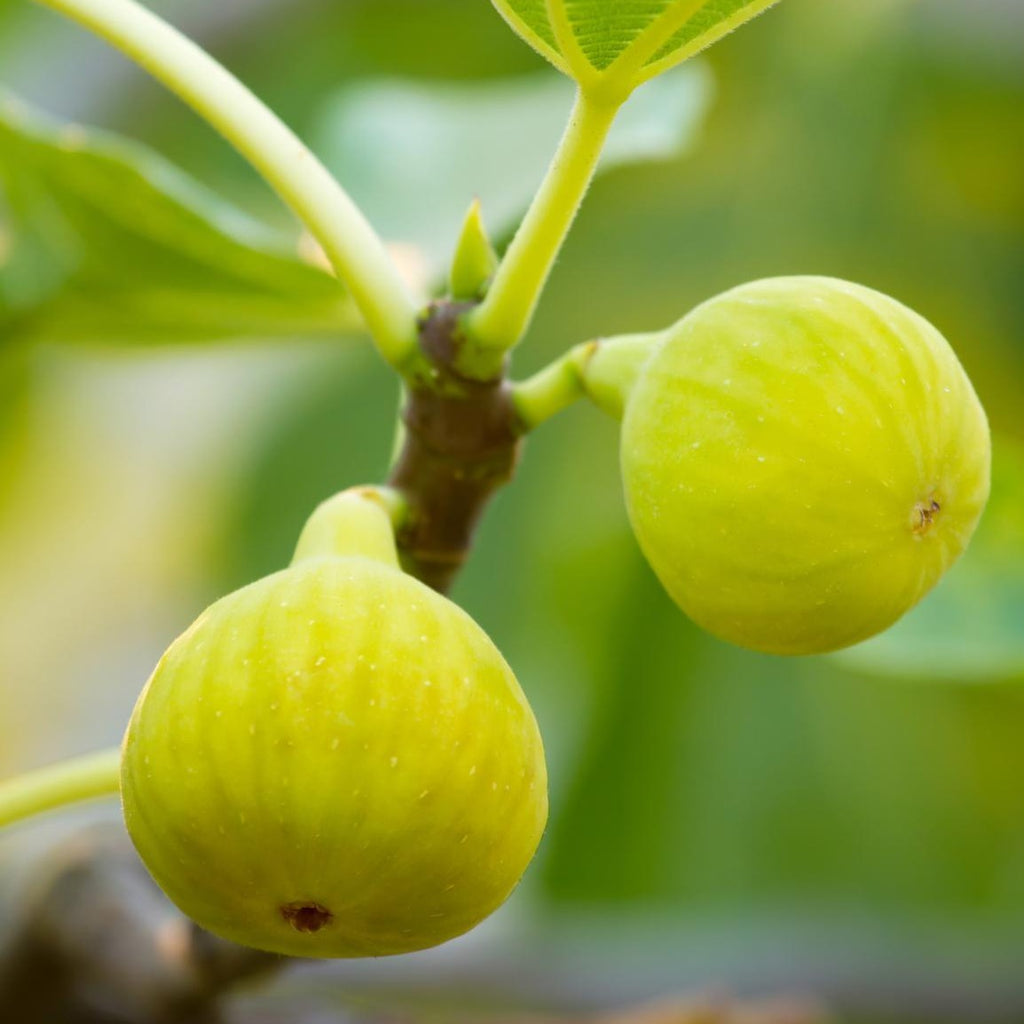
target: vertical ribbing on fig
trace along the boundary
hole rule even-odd
[[[35,0],[40,4],[61,12],[109,42],[161,81],[221,133],[258,171],[318,240],[342,281],[350,291],[383,357],[394,366],[403,366],[416,352],[416,311],[395,266],[380,238],[342,187],[293,132],[233,75],[176,29],[133,0]]]

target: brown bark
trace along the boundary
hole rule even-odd
[[[402,416],[405,442],[387,483],[402,492],[411,510],[407,521],[398,532],[397,543],[406,570],[444,594],[467,557],[478,521],[494,492],[511,479],[518,458],[523,431],[512,401],[506,374],[485,382],[461,376],[454,367],[460,344],[459,319],[471,305],[447,301],[434,304],[420,326],[420,347],[430,370],[408,383]]]
[[[221,995],[240,981],[275,970],[284,962],[280,957],[236,946],[204,933],[168,903],[147,874],[121,830],[101,828],[86,831],[56,851],[39,870],[39,882],[20,912],[20,919],[0,968],[0,1021],[22,1024],[221,1024],[219,1005]]]

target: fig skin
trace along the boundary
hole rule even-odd
[[[700,306],[668,331],[645,364],[625,404],[621,460],[628,513],[642,550],[671,597],[694,621],[718,637],[748,648],[776,654],[810,654],[852,645],[885,629],[920,600],[964,550],[987,501],[990,477],[990,437],[985,413],[956,355],[934,326],[895,300],[868,288],[829,278],[791,277],[754,282],[725,293]]]
[[[369,557],[308,557],[213,604],[166,652],[137,703],[123,746],[122,787],[126,824],[144,863],[172,901],[209,931],[248,946],[303,957],[353,957],[395,954],[428,948],[467,931],[498,907],[515,887],[539,843],[547,815],[546,774],[541,740],[532,712],[509,667],[483,631],[459,608],[400,570]]]

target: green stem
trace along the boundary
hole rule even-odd
[[[598,341],[590,341],[574,347],[563,356],[526,380],[513,385],[512,396],[515,407],[525,429],[531,430],[586,395],[584,374],[586,366],[598,345]]]
[[[676,0],[648,25],[616,59],[607,69],[605,74],[608,81],[627,82],[632,89],[644,79],[643,72],[646,64],[671,38],[705,6],[706,0]]]
[[[416,311],[382,241],[341,186],[290,129],[225,68],[166,22],[133,0],[35,0],[66,15],[97,34],[138,63],[194,109],[246,157],[317,238],[340,278],[351,292],[382,355],[391,365],[402,366],[416,353]]]
[[[304,527],[297,545],[292,564],[312,558],[356,556],[368,558],[397,569],[399,565],[394,532],[403,522],[407,511],[405,501],[395,489],[381,486],[362,486],[348,489],[326,500],[311,514]]]
[[[111,749],[58,763],[0,783],[0,828],[40,813],[93,798],[116,795],[120,787],[120,749]]]
[[[604,143],[618,109],[618,105],[599,102],[582,90],[578,94],[566,132],[544,181],[499,267],[485,300],[468,317],[464,325],[467,339],[459,369],[469,376],[484,378],[499,371],[504,353],[517,343],[527,328],[550,271],[594,174]]]
[[[512,398],[524,429],[531,430],[584,396],[617,420],[622,418],[628,398],[643,364],[662,337],[661,333],[618,336],[577,345],[562,357],[527,380],[513,385]]]

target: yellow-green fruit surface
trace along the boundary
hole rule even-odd
[[[742,286],[704,303],[672,328],[645,365],[627,402],[623,423],[621,460],[629,515],[643,552],[671,596],[694,621],[720,637],[748,648],[783,654],[819,653],[858,642],[888,627],[927,593],[966,546],[988,497],[991,446],[985,413],[953,350],[930,324],[895,300],[864,287],[828,278],[795,277],[766,280]]]
[[[362,557],[317,557],[237,591],[211,606],[166,652],[138,701],[124,742],[122,786],[126,823],[141,857],[166,894],[195,921],[220,936],[259,948],[303,957],[351,957],[409,952],[438,944],[470,929],[507,899],[535,852],[547,818],[546,773],[536,721],[510,669],[482,630],[455,605],[395,568]]]

